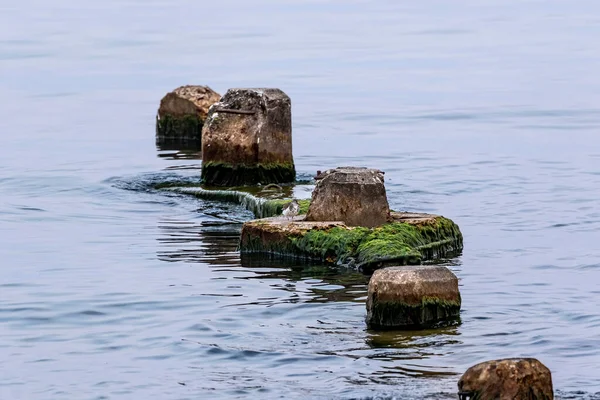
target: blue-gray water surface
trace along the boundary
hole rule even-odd
[[[592,399],[600,392],[600,125],[600,4],[596,1],[390,1],[192,1],[140,0],[91,2],[26,0],[0,4],[0,361],[0,399],[80,399],[381,398],[420,399],[455,398],[457,380],[467,367],[490,358],[535,356],[551,369],[558,398]],[[182,84],[207,84],[222,94],[230,87],[280,87],[292,98],[294,159],[301,176],[344,164],[384,169],[390,204],[394,209],[438,213],[457,221],[466,239],[463,255],[446,262],[459,278],[463,301],[461,326],[431,331],[374,333],[365,329],[366,276],[319,266],[289,266],[259,258],[241,259],[236,249],[240,222],[250,217],[238,207],[145,190],[150,183],[179,176],[198,176],[201,161],[195,153],[155,148],[154,120],[160,97]]]

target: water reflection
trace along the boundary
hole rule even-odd
[[[308,264],[297,261],[258,254],[241,254],[237,251],[240,225],[221,219],[214,209],[213,218],[201,221],[163,220],[159,224],[162,234],[158,239],[161,245],[157,256],[164,261],[204,263],[212,266],[214,271],[237,279],[267,281],[270,289],[283,292],[266,298],[243,299],[237,294],[238,301],[234,301],[226,307],[270,306],[287,303],[313,304],[318,303],[351,303],[360,304],[362,316],[357,325],[349,326],[347,321],[339,321],[326,314],[307,327],[312,331],[322,334],[335,334],[342,338],[348,335],[365,344],[352,348],[332,349],[333,353],[340,355],[340,351],[347,356],[376,360],[386,365],[378,374],[418,375],[428,376],[452,373],[438,367],[395,365],[399,361],[427,359],[448,352],[448,348],[461,343],[457,326],[415,331],[368,331],[364,322],[364,308],[369,277],[354,270],[319,264]],[[330,351],[319,351],[324,355]],[[380,379],[372,376],[368,379]],[[203,218],[210,217],[204,214]]]
[[[188,159],[201,160],[201,141],[189,140],[182,140],[178,141],[168,140],[157,140],[156,144],[159,158],[170,160],[186,160]]]
[[[241,267],[255,271],[257,278],[266,279],[279,279],[289,282],[301,282],[307,286],[306,291],[311,297],[304,302],[311,303],[340,302],[365,302],[369,277],[352,269],[340,268],[322,264],[311,264],[279,257],[273,257],[257,254],[241,254]],[[285,286],[282,290],[295,290],[293,286]]]
[[[458,326],[445,327],[445,328],[404,331],[369,331],[366,342],[372,348],[411,348],[439,347],[451,344],[460,344]]]
[[[172,262],[196,262],[222,266],[227,265],[236,265],[240,262],[236,252],[239,238],[239,224],[225,221],[221,222],[207,221],[197,222],[172,219],[162,219],[158,226],[163,234],[156,239],[160,244],[157,255],[160,260]]]
[[[234,206],[229,207],[223,204],[206,205],[201,208],[202,216],[200,222],[174,218],[170,219],[163,218],[159,222],[158,227],[161,233],[157,239],[160,245],[156,255],[160,260],[172,262],[191,262],[208,264],[222,272],[227,269],[235,274],[237,270],[252,273],[243,275],[243,279],[265,279],[289,282],[302,282],[307,285],[311,294],[309,302],[317,302],[364,301],[369,277],[352,269],[337,268],[322,264],[312,264],[261,254],[239,254],[238,247],[241,224],[232,218],[241,218],[239,214],[232,214]],[[282,290],[295,291],[293,286],[280,286]]]
[[[449,358],[462,343],[457,326],[419,331],[396,331],[376,332],[368,330],[365,323],[368,276],[353,270],[259,254],[239,254],[238,247],[241,220],[247,219],[244,211],[221,203],[201,202],[193,215],[159,220],[158,257],[166,261],[208,265],[212,270],[201,292],[195,294],[196,306],[218,311],[212,315],[198,311],[199,318],[185,335],[188,345],[198,346],[203,355],[203,363],[212,358],[236,360],[239,365],[261,370],[285,365],[291,375],[322,376],[324,367],[333,378],[352,384],[354,396],[361,391],[356,387],[391,389],[391,396],[397,396],[398,386],[421,395],[437,393],[435,398],[453,398],[431,388],[440,385],[447,388],[449,381],[455,382],[458,372]],[[207,379],[215,380],[218,371],[207,372]],[[228,376],[229,372],[219,371]]]

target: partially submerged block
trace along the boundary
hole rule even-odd
[[[339,167],[325,171],[319,175],[315,189],[312,195],[311,204],[306,217],[306,221],[342,221],[349,226],[356,226],[373,227],[382,225],[390,220],[390,211],[386,195],[383,172],[375,169],[355,167]]]
[[[441,266],[424,266],[404,266],[383,268],[375,271],[371,278],[368,286],[367,309],[367,325],[374,329],[387,329],[418,328],[442,324],[456,320],[460,313],[461,299],[458,287],[458,279],[448,268]]]
[[[283,217],[277,217],[255,220],[244,223],[241,234],[240,249],[243,253],[256,253],[275,254],[296,258],[313,260],[355,267],[367,273],[379,268],[390,265],[419,264],[424,261],[457,254],[462,250],[463,240],[462,235],[457,225],[447,218],[430,214],[408,213],[391,213],[392,222],[374,228],[348,226],[341,221],[306,221],[304,216],[299,216],[290,221]]]
[[[510,358],[512,359],[491,360],[472,366],[463,374],[458,383],[459,398],[463,400],[553,400],[553,384],[550,370],[536,358]]]
[[[283,206],[291,200],[294,196],[294,189],[301,193],[311,189],[313,185],[292,185],[284,186],[274,185],[243,187],[238,187],[223,189],[207,188],[194,182],[189,184],[177,182],[165,182],[154,185],[154,189],[166,190],[182,194],[192,195],[203,200],[221,201],[239,205],[252,212],[256,218],[266,218],[281,215]],[[310,199],[298,199],[300,207],[299,215],[305,215],[310,203]]]
[[[202,133],[202,178],[205,184],[219,186],[233,186],[293,182],[296,175],[292,152],[291,99],[280,89],[263,89],[229,89],[219,102],[210,108]]]
[[[161,101],[157,114],[156,127],[156,138],[158,144],[194,141],[201,142],[201,134],[203,125],[208,113],[210,106],[219,100],[221,96],[217,93],[207,86],[186,85],[178,88],[166,94]]]

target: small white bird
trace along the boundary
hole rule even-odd
[[[282,215],[288,218],[292,218],[297,215],[300,209],[300,207],[297,200],[295,199],[290,202],[285,204],[283,207]]]

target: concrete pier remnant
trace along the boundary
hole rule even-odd
[[[458,254],[463,248],[463,238],[459,228],[453,221],[438,215],[415,213],[391,213],[392,221],[381,226],[372,228],[347,226],[341,221],[306,221],[304,215],[300,215],[289,221],[282,217],[276,217],[252,220],[244,223],[241,234],[240,249],[242,253],[261,253],[293,258],[317,261],[355,268],[366,273],[385,266],[412,265],[419,264],[423,261],[437,259]]]
[[[208,113],[210,106],[219,100],[221,96],[208,86],[187,85],[179,87],[171,92],[167,93],[162,99],[157,113],[156,124],[156,140],[158,145],[184,142],[196,142],[200,143],[201,139],[202,128]]]
[[[552,379],[550,370],[536,358],[510,358],[483,362],[470,367],[458,381],[459,399],[465,400],[554,400]]]
[[[376,270],[372,276],[368,285],[367,310],[367,325],[373,329],[410,329],[440,325],[457,320],[460,312],[461,298],[458,287],[458,279],[448,268],[441,266],[420,266],[408,266],[390,267]]]
[[[311,203],[305,221],[342,221],[348,226],[376,227],[390,221],[390,212],[384,184],[384,174],[381,170],[359,167],[337,167],[320,174],[314,191],[313,191]]]
[[[202,179],[205,185],[220,186],[234,186],[293,182],[296,175],[292,151],[291,100],[282,90],[273,88],[241,89],[229,89],[219,102],[211,106],[202,133]]]
[[[276,218],[247,221],[242,228],[240,251],[247,253],[265,253],[304,259],[317,260],[338,265],[351,266],[366,273],[385,266],[417,265],[424,261],[457,254],[462,250],[463,238],[458,226],[450,220],[441,216],[419,213],[391,212],[387,200],[382,172],[376,169],[353,167],[339,167],[320,173],[305,216],[296,217],[284,224]]]

